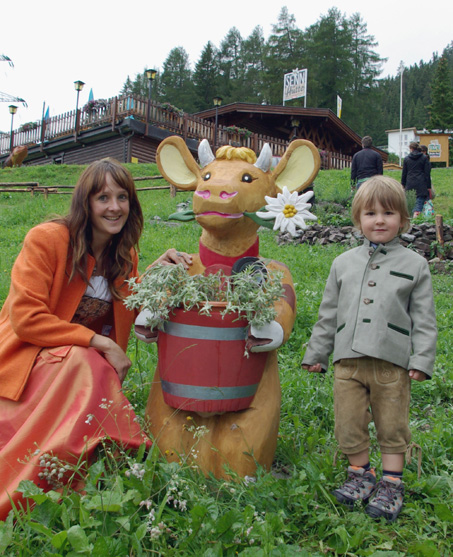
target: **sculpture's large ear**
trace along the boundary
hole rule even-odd
[[[302,191],[313,182],[319,170],[321,162],[318,150],[311,141],[300,139],[292,142],[276,167],[272,173],[277,186],[281,191],[285,185],[290,192],[297,191]]]
[[[187,190],[195,190],[200,176],[200,169],[183,139],[177,136],[171,136],[162,141],[158,147],[156,159],[157,165],[164,178],[170,183],[180,189]]]

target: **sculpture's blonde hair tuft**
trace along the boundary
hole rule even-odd
[[[257,159],[256,155],[254,151],[248,148],[244,147],[234,147],[226,145],[219,148],[216,152],[216,160],[242,160],[251,164],[255,163]]]

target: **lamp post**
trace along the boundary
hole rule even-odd
[[[398,69],[400,76],[400,120],[399,143],[399,166],[401,166],[402,156],[402,124],[403,96],[403,80],[404,64],[402,60],[399,65]]]
[[[11,115],[11,122],[10,141],[10,152],[12,152],[13,148],[13,124],[14,116],[17,111],[17,109],[18,107],[14,105],[9,105],[9,111]]]
[[[148,103],[147,107],[146,124],[146,134],[148,135],[151,107],[152,84],[156,76],[157,72],[155,69],[149,69],[145,71],[145,74],[148,79],[149,83],[148,94]]]
[[[222,98],[220,96],[216,96],[213,100],[215,108],[215,138],[214,145],[215,149],[217,149],[218,143],[218,109],[222,102]]]
[[[75,91],[76,89],[77,93],[76,104],[75,125],[75,139],[77,139],[78,130],[79,124],[79,116],[78,107],[79,99],[79,95],[82,90],[85,83],[79,80],[78,80],[74,82]]]

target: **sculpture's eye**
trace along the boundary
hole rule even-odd
[[[209,172],[208,172],[202,177],[204,181],[208,181],[211,177],[211,173]]]
[[[253,179],[251,175],[247,173],[243,175],[241,181],[244,182],[248,183],[252,183]]]

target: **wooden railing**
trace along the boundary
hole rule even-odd
[[[77,115],[75,110],[40,121],[33,124],[33,129],[24,129],[13,130],[13,146],[24,145],[30,146],[43,145],[48,141],[61,137],[75,135],[77,127],[77,133],[81,133],[101,126],[110,125],[114,126],[124,118],[131,117],[146,123],[148,108],[148,99],[130,94],[109,99],[104,103],[100,103],[91,113],[79,108]],[[216,132],[214,124],[199,117],[169,108],[151,100],[149,121],[150,125],[165,129],[186,139],[200,140],[206,137],[212,146],[229,144],[237,146],[246,146],[258,153],[267,142],[270,146],[275,157],[282,156],[289,141],[254,133],[244,135],[236,133],[230,133],[226,127],[218,126],[216,139]],[[343,154],[321,151],[322,169],[328,169],[332,168],[339,169],[350,167],[352,158]],[[10,152],[11,133],[2,133],[0,137],[0,156]]]

